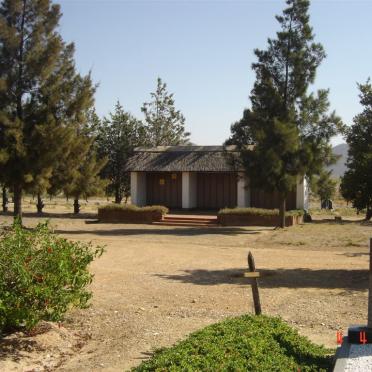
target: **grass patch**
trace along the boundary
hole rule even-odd
[[[310,208],[309,211],[310,214],[316,216],[334,216],[353,217],[358,217],[363,218],[365,215],[366,210],[363,210],[358,213],[357,210],[351,207],[342,207],[338,208],[335,208],[331,210],[316,208]]]
[[[218,214],[221,215],[235,214],[236,215],[245,215],[266,216],[279,216],[279,210],[277,209],[252,208],[224,208],[219,211]],[[304,210],[288,210],[290,211],[286,211],[286,216],[300,216],[304,214]]]
[[[327,371],[331,366],[333,358],[329,355],[332,351],[312,343],[280,319],[263,316],[255,316],[245,315],[212,325],[192,334],[185,340],[172,347],[157,350],[152,358],[132,370],[137,372],[150,371],[293,371]]]
[[[139,212],[137,213],[145,212],[157,212],[162,214],[163,215],[167,214],[169,211],[169,209],[163,206],[155,206],[157,205],[151,206],[139,207],[135,205],[129,204],[110,204],[97,208],[100,210],[108,210],[113,211],[118,210],[118,211]]]

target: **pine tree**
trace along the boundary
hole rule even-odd
[[[163,146],[187,144],[189,140],[190,133],[185,131],[185,119],[181,112],[175,108],[175,104],[173,94],[168,93],[166,84],[158,77],[156,91],[151,94],[152,101],[143,104],[141,109],[145,116],[147,137],[147,144],[151,146]]]
[[[323,206],[323,203],[332,199],[333,199],[336,193],[337,184],[338,182],[332,176],[332,172],[325,169],[317,176],[314,176],[311,181],[311,189],[313,193],[319,197],[321,202],[321,206]]]
[[[77,130],[86,121],[85,112],[93,103],[94,88],[89,75],[84,77],[76,73],[73,60],[74,48],[73,44],[66,45],[57,31],[58,23],[61,15],[59,6],[48,0],[4,0],[0,7],[0,130],[1,134],[0,147],[0,170],[4,175],[7,184],[11,185],[14,193],[14,216],[22,216],[22,195],[24,191],[35,191],[41,193],[50,187],[50,180],[58,163],[71,145],[75,143]]]
[[[103,177],[109,180],[108,192],[115,194],[115,203],[121,203],[123,197],[127,200],[130,194],[130,175],[125,169],[125,165],[128,159],[133,153],[135,147],[146,145],[146,132],[142,122],[133,117],[132,115],[125,111],[118,101],[115,107],[114,113],[110,113],[109,118],[105,118],[102,122],[97,133],[98,153],[101,158],[105,157],[109,160],[101,173]]]
[[[79,198],[83,197],[86,199],[91,196],[101,194],[107,183],[101,179],[100,172],[107,162],[107,158],[99,158],[97,155],[97,149],[95,143],[95,132],[89,120],[90,110],[85,113],[85,124],[77,129],[77,133],[73,134],[74,142],[67,141],[68,145],[64,147],[65,151],[56,165],[53,172],[48,190],[48,194],[52,196],[63,192],[67,198],[74,197],[74,213],[78,214],[80,210]]]
[[[98,160],[95,152],[91,148],[90,150],[83,160],[83,162],[75,173],[71,183],[65,185],[64,190],[66,197],[72,196],[74,200],[74,214],[78,214],[80,211],[79,199],[83,198],[86,199],[91,196],[98,195],[102,193],[107,183],[101,178],[99,174],[106,162],[106,159]]]
[[[341,180],[341,194],[347,200],[352,202],[353,207],[360,211],[366,208],[366,220],[370,220],[372,216],[372,86],[369,79],[365,84],[359,84],[360,94],[360,102],[363,107],[363,111],[354,118],[354,123],[347,132],[346,140],[349,146],[347,162],[347,170]]]
[[[251,108],[245,111],[241,120],[232,126],[232,135],[227,143],[236,144],[241,153],[241,160],[250,178],[251,186],[263,188],[267,191],[278,191],[281,196],[280,208],[280,226],[285,227],[286,197],[295,187],[299,177],[320,173],[326,163],[334,162],[329,141],[341,128],[341,120],[333,113],[329,114],[328,90],[320,90],[315,94],[308,94],[307,91],[310,84],[314,83],[317,68],[325,57],[325,53],[321,44],[314,42],[314,35],[310,26],[308,12],[309,0],[287,0],[287,7],[281,16],[276,16],[281,28],[275,39],[268,39],[268,46],[266,50],[254,50],[258,61],[251,66],[256,74],[256,80],[250,96]]]

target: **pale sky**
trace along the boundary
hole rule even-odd
[[[61,32],[65,40],[76,42],[76,63],[79,71],[84,74],[91,70],[94,82],[99,84],[96,96],[96,108],[99,115],[106,115],[113,110],[116,101],[120,100],[125,109],[139,118],[143,118],[140,109],[144,101],[149,100],[159,75],[167,84],[169,91],[174,93],[176,107],[181,110],[186,118],[186,129],[191,132],[191,142],[202,145],[219,145],[229,136],[231,124],[240,119],[243,109],[249,106],[248,97],[255,78],[250,65],[255,61],[253,48],[265,48],[267,37],[273,37],[279,28],[274,16],[286,6],[283,0],[202,1],[192,0],[187,1],[59,0],[62,8]],[[310,7],[311,21],[317,40],[325,47],[327,58],[319,69],[314,89],[329,88],[331,105],[347,124],[351,124],[353,116],[361,110],[356,82],[365,82],[372,73],[372,0],[333,1],[313,0]],[[335,145],[343,139],[334,139]]]

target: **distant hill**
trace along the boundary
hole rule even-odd
[[[334,147],[333,148],[333,153],[337,155],[341,155],[340,159],[336,163],[328,168],[332,170],[332,175],[335,177],[339,177],[343,175],[347,169],[345,164],[347,159],[348,150],[348,146],[345,142]]]

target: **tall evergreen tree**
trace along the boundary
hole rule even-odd
[[[0,146],[0,169],[14,193],[14,215],[22,216],[22,195],[25,190],[37,190],[41,193],[49,187],[54,168],[68,148],[76,142],[77,129],[86,121],[85,112],[93,103],[94,88],[89,75],[84,77],[76,73],[73,60],[74,48],[73,44],[66,45],[57,31],[58,23],[61,15],[59,6],[48,0],[4,0],[0,6],[0,131],[1,135]]]
[[[67,198],[74,197],[74,213],[78,214],[80,210],[79,198],[85,198],[102,193],[106,183],[100,176],[100,172],[107,162],[106,158],[97,156],[97,148],[95,143],[96,135],[95,128],[91,126],[89,121],[90,111],[84,114],[88,118],[83,126],[79,127],[78,133],[75,133],[73,143],[69,143],[66,147],[62,146],[65,151],[55,165],[48,190],[48,194],[52,196],[63,192]]]
[[[369,79],[365,84],[359,84],[360,94],[360,102],[363,107],[363,112],[354,117],[354,122],[350,129],[348,129],[346,139],[349,146],[347,162],[347,170],[341,180],[341,193],[345,199],[352,202],[353,207],[359,210],[366,209],[366,220],[370,220],[372,216],[372,86]]]
[[[323,207],[323,203],[328,201],[332,199],[336,195],[337,181],[332,176],[332,171],[324,170],[318,175],[313,177],[311,181],[312,181],[311,186],[311,191],[320,198],[321,204],[322,209]],[[325,207],[329,209],[329,206]]]
[[[114,194],[115,198],[115,203],[121,203],[123,197],[127,200],[130,194],[130,175],[125,169],[125,165],[128,159],[133,153],[135,147],[145,145],[146,143],[146,132],[143,124],[123,109],[119,101],[115,107],[114,113],[110,113],[109,117],[104,119],[99,127],[97,135],[98,151],[100,157],[107,157],[108,161],[101,173],[103,177],[109,180],[108,191]]]
[[[295,187],[299,177],[320,173],[325,163],[330,163],[334,160],[329,142],[330,138],[337,133],[341,126],[340,119],[333,113],[329,114],[328,90],[320,90],[315,94],[307,94],[309,85],[314,83],[317,68],[325,57],[325,53],[321,44],[315,43],[312,29],[309,24],[309,0],[286,0],[287,6],[282,15],[276,17],[281,27],[275,39],[268,39],[268,46],[266,50],[254,50],[258,61],[251,66],[256,74],[256,80],[250,96],[251,108],[245,111],[241,120],[232,126],[232,135],[227,143],[236,144],[241,152],[241,161],[250,177],[251,186],[263,188],[269,191],[277,190],[281,197],[280,208],[280,227],[285,226],[286,197]]]
[[[151,94],[152,101],[143,104],[141,109],[145,116],[147,136],[147,143],[151,146],[162,146],[188,144],[190,133],[185,131],[185,119],[181,112],[175,108],[175,104],[173,94],[168,93],[166,83],[162,83],[162,79],[158,78],[156,91]]]

